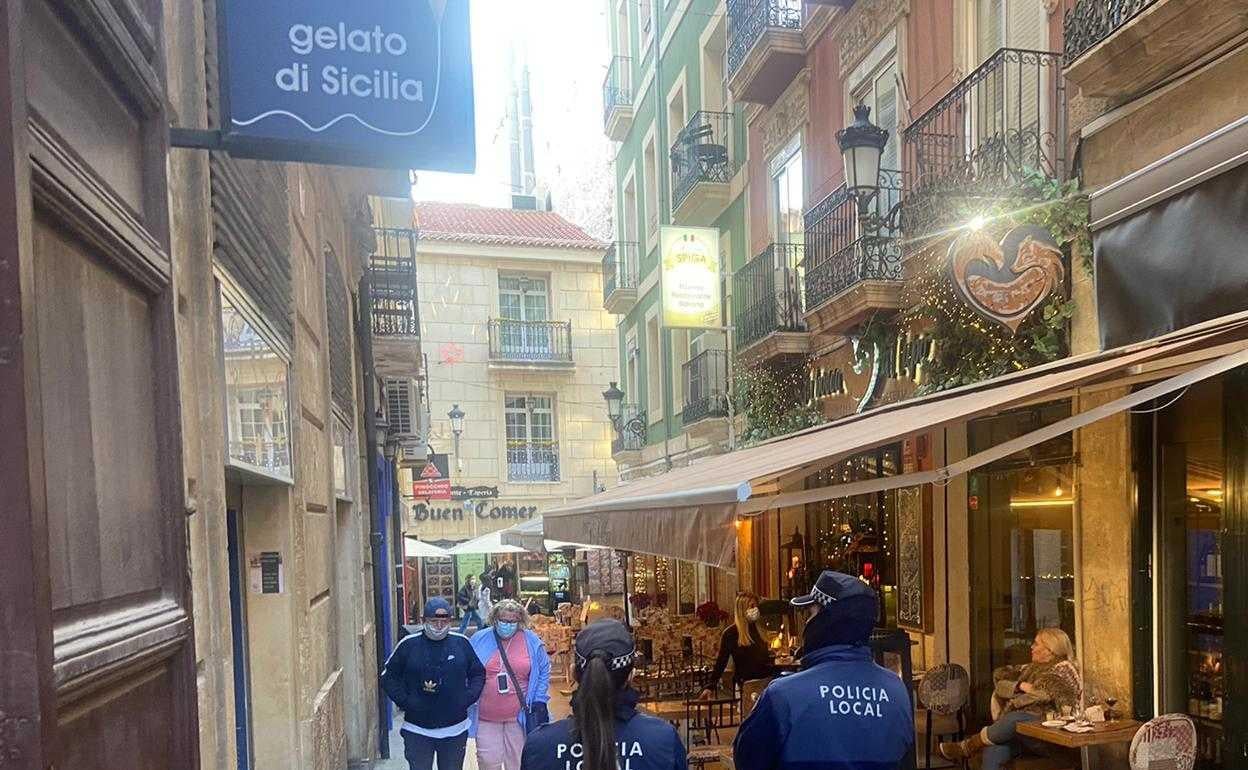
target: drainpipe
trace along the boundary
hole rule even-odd
[[[383,759],[390,759],[389,733],[390,727],[390,714],[387,696],[380,684],[380,673],[387,657],[386,640],[383,631],[386,609],[385,594],[387,590],[381,570],[389,568],[389,560],[383,546],[385,536],[379,518],[379,477],[377,461],[381,455],[376,440],[376,401],[374,396],[376,383],[371,335],[370,287],[367,273],[360,281],[358,294],[359,298],[355,332],[361,353],[365,424],[364,429],[370,520],[370,544],[373,561],[372,577],[373,583],[374,630],[377,666],[377,692],[379,756]]]

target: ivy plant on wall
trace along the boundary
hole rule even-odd
[[[734,373],[734,403],[739,413],[744,415],[746,424],[743,435],[739,439],[739,445],[747,446],[822,423],[824,419],[818,408],[808,404],[809,370],[805,361],[787,365],[769,366],[759,364],[747,365],[738,360]]]

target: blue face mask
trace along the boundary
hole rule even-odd
[[[509,639],[515,635],[518,630],[518,623],[514,622],[498,622],[495,627],[500,637],[504,639]]]

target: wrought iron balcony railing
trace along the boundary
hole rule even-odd
[[[804,214],[805,233],[804,286],[805,310],[812,311],[840,293],[865,280],[897,281],[901,279],[901,257],[897,231],[886,226],[877,233],[862,234],[858,221],[858,206],[843,184]],[[902,199],[901,171],[881,169],[878,194],[871,204],[881,219]]]
[[[1066,12],[1063,25],[1064,48],[1063,63],[1069,65],[1089,50],[1108,38],[1157,0],[1081,0]]]
[[[672,182],[672,205],[675,210],[699,183],[730,183],[735,170],[730,151],[732,139],[732,114],[727,112],[700,111],[695,113],[688,123],[678,134],[670,150]]]
[[[413,229],[374,227],[376,245],[368,264],[369,293],[372,333],[378,336],[419,336],[417,277],[415,258],[418,234]]]
[[[799,243],[773,243],[734,274],[733,301],[738,310],[735,326],[735,338],[738,349],[748,346],[775,332],[798,332],[805,331],[801,268],[805,246]]]
[[[802,21],[802,0],[729,0],[727,5],[728,23],[728,48],[727,59],[729,76],[736,72],[755,44],[767,28],[800,29]]]
[[[634,97],[632,86],[632,58],[625,56],[613,56],[603,83],[604,126],[610,122],[612,112],[619,107],[632,106]]]
[[[571,322],[557,321],[530,321],[495,318],[488,321],[489,353],[492,361],[528,363],[572,363]]]
[[[682,424],[687,425],[709,417],[722,417],[727,415],[728,403],[728,384],[727,353],[722,350],[706,350],[692,358],[682,366],[683,394]]]
[[[622,404],[620,416],[612,443],[612,453],[616,454],[626,451],[639,451],[645,448],[647,433],[646,411],[635,404]]]
[[[638,255],[640,245],[636,242],[620,241],[612,244],[603,258],[602,265],[604,302],[617,290],[636,289],[638,285],[639,269]]]
[[[286,440],[241,439],[228,441],[228,451],[230,459],[289,476],[291,468],[290,448]]]
[[[904,173],[909,184],[903,222],[908,240],[948,225],[946,219],[959,199],[996,197],[1018,189],[1027,173],[1038,172],[1055,179],[1064,179],[1065,89],[1059,53],[1002,48],[953,88],[934,107],[914,121],[904,132]]]
[[[556,482],[561,480],[558,442],[554,440],[518,440],[508,439],[506,451],[508,480],[514,482]]]

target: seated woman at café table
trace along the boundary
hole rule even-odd
[[[1023,751],[1015,729],[1020,722],[1043,720],[1046,711],[1076,706],[1081,698],[1082,682],[1074,657],[1073,645],[1067,634],[1059,628],[1044,628],[1037,633],[1031,647],[1031,664],[1000,667],[994,671],[995,688],[992,706],[995,722],[960,743],[940,743],[939,752],[950,761],[962,761],[982,752],[982,770],[997,770]]]
[[[735,686],[749,680],[771,678],[776,674],[768,647],[758,622],[760,617],[758,596],[748,592],[738,592],[735,602],[734,622],[722,632],[717,661],[698,698],[711,699],[731,657],[734,664],[733,681]]]

